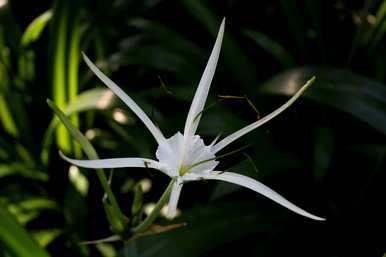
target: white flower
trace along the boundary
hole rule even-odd
[[[158,148],[156,152],[156,157],[159,161],[142,158],[119,158],[95,160],[76,160],[63,156],[64,159],[73,164],[81,167],[90,168],[115,168],[138,167],[147,167],[157,169],[171,177],[176,178],[169,200],[168,211],[168,216],[172,218],[176,213],[176,208],[182,187],[184,182],[206,179],[220,180],[240,185],[257,192],[289,209],[299,214],[315,220],[325,220],[301,209],[287,200],[271,189],[259,182],[249,177],[241,175],[236,173],[219,171],[215,170],[218,163],[216,160],[216,154],[226,146],[242,136],[246,134],[265,123],[283,111],[293,103],[306,89],[311,83],[309,82],[304,86],[285,104],[270,114],[259,120],[239,130],[219,141],[206,145],[199,135],[195,134],[197,129],[216,67],[221,47],[224,32],[225,18],[221,24],[215,44],[201,79],[194,97],[187,117],[183,135],[179,132],[167,139],[143,111],[127,94],[105,75],[84,55],[85,61],[91,70],[132,110],[145,125],[158,143]]]

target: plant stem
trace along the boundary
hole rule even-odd
[[[100,159],[95,149],[85,136],[76,128],[72,125],[70,121],[62,111],[51,101],[47,100],[48,105],[53,109],[55,113],[70,133],[73,138],[78,142],[88,158],[91,160]],[[108,181],[104,172],[102,169],[97,169],[96,172],[99,180],[104,190],[108,200],[115,212],[119,217],[117,217],[122,225],[124,232],[128,231],[124,216],[112,191],[109,185]]]
[[[99,169],[96,172],[102,186],[104,190],[108,200],[113,208],[115,209],[116,213],[119,213],[119,218],[123,226],[125,227],[124,217],[122,212],[114,195],[108,183],[108,181],[105,174],[103,170]]]
[[[144,231],[147,230],[150,225],[153,224],[154,220],[158,217],[160,212],[162,208],[166,203],[169,198],[174,182],[175,184],[176,178],[172,178],[167,188],[157,203],[152,211],[141,224],[131,229],[132,233],[139,233]]]

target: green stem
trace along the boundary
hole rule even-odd
[[[170,182],[167,188],[161,197],[152,211],[146,218],[143,222],[134,228],[131,229],[132,233],[139,233],[147,230],[148,228],[155,220],[158,217],[161,210],[168,200],[174,183],[175,183],[176,179],[174,176]]]
[[[62,111],[51,101],[47,100],[48,105],[52,108],[65,127],[66,127],[75,140],[79,143],[85,153],[90,160],[99,159],[99,157],[95,149],[84,135],[76,128],[72,125],[70,121]],[[106,175],[102,169],[97,169],[96,172],[102,186],[104,190],[108,200],[115,212],[119,216],[118,218],[123,227],[124,231],[122,232],[127,232],[127,226],[125,221],[124,216],[112,191],[109,185]]]
[[[120,217],[119,217],[121,222],[123,226],[125,226],[124,217],[124,216],[113,193],[110,187],[107,179],[105,174],[103,170],[99,169],[96,172],[102,186],[104,190],[108,200],[113,208],[114,208],[117,214],[118,212]],[[96,158],[94,159],[98,159],[100,158]]]

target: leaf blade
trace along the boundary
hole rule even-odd
[[[49,257],[49,255],[44,249],[40,248],[36,242],[20,224],[16,220],[4,207],[0,207],[0,240],[5,247],[11,255],[17,257],[28,257],[32,256],[37,257]]]

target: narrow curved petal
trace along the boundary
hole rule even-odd
[[[183,185],[177,178],[177,180],[173,185],[172,191],[170,197],[168,205],[167,216],[168,218],[172,219],[176,216],[176,212],[177,206],[179,199],[181,191]]]
[[[108,159],[88,160],[82,160],[72,159],[64,155],[63,153],[59,152],[60,156],[65,160],[70,163],[77,166],[85,168],[97,169],[110,168],[125,168],[130,167],[147,168],[151,168],[159,170],[168,175],[166,171],[162,167],[159,162],[150,159],[142,158],[112,158]]]
[[[209,59],[203,74],[200,81],[191,105],[187,118],[185,125],[184,131],[184,135],[189,137],[195,134],[200,118],[201,113],[203,110],[207,97],[209,90],[216,68],[220,52],[224,32],[225,22],[225,17],[221,24],[217,37],[216,41]]]
[[[314,215],[309,213],[293,204],[277,193],[271,189],[260,182],[249,177],[241,175],[236,173],[229,172],[225,172],[217,175],[212,175],[204,177],[205,179],[209,179],[225,181],[227,182],[236,184],[250,189],[265,196],[266,197],[276,202],[281,205],[298,214],[315,220],[325,220],[325,219]]]
[[[268,115],[257,121],[237,131],[226,137],[219,142],[213,146],[213,150],[215,154],[229,144],[246,134],[259,127],[265,123],[269,121],[281,113],[294,103],[305,91],[314,81],[316,77],[314,77],[308,81],[307,82],[300,90],[283,105]]]
[[[158,144],[162,143],[165,139],[162,133],[153,123],[150,119],[140,107],[136,104],[132,98],[128,96],[125,92],[110,79],[104,74],[91,62],[87,56],[83,52],[83,57],[85,61],[88,66],[99,79],[108,87],[128,106],[138,117],[142,121],[152,134],[156,140]]]

